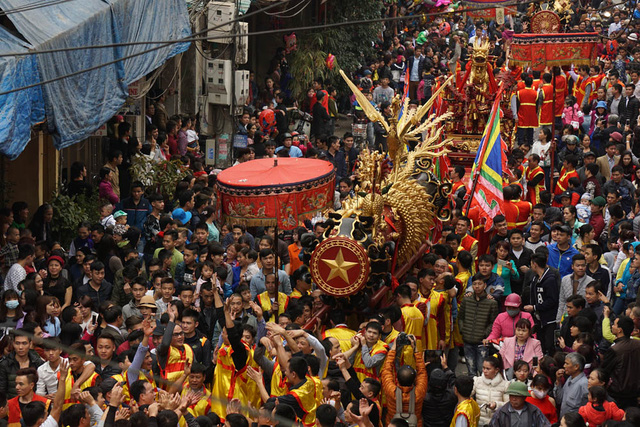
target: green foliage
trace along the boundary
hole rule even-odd
[[[292,77],[291,87],[294,97],[299,100],[303,99],[312,82],[315,77],[320,77],[339,87],[341,92],[347,91],[347,88],[337,71],[341,68],[348,72],[356,69],[364,63],[366,59],[374,57],[375,51],[372,44],[377,39],[382,27],[381,23],[372,23],[323,29],[299,34],[297,38],[298,50],[293,52],[289,59]],[[376,19],[381,17],[382,4],[380,0],[343,0],[336,2],[330,2],[327,23],[346,22],[351,22],[369,19]],[[328,55],[332,53],[335,57],[335,66],[332,71],[327,68],[325,61]]]
[[[93,197],[88,197],[81,195],[71,198],[57,190],[52,196],[51,204],[54,210],[54,215],[52,223],[52,231],[63,247],[68,247],[77,234],[77,227],[83,221],[88,221],[93,224],[99,222],[98,198],[94,191]]]
[[[159,192],[167,198],[173,198],[176,186],[181,180],[190,173],[180,160],[168,160],[157,163],[150,162],[146,157],[140,156],[134,156],[132,159],[132,164],[130,171],[133,181],[138,180],[142,182],[147,188],[147,193]]]

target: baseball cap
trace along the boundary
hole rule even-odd
[[[174,219],[179,221],[184,225],[188,223],[192,217],[192,213],[181,208],[176,208],[172,213],[173,220]]]
[[[114,219],[116,219],[123,216],[127,216],[127,213],[121,210],[117,210],[113,215]]]
[[[163,336],[165,332],[165,327],[159,324],[158,324],[153,331],[153,335],[159,336]]]
[[[585,153],[584,152],[583,157],[592,157],[596,158],[597,156],[594,152],[590,151]]]
[[[561,198],[570,198],[572,197],[572,193],[569,191],[565,191],[561,194]]]
[[[137,306],[142,307],[153,308],[151,309],[157,308],[154,297],[149,295],[146,295],[141,298],[139,305]]]
[[[598,206],[603,207],[606,205],[606,201],[602,196],[598,196],[591,200],[591,204]]]

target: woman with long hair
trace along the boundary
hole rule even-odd
[[[94,307],[93,300],[88,295],[84,295],[78,300],[79,308],[81,312],[82,316],[82,322],[80,325],[84,332],[90,324],[95,319],[97,323],[98,318],[98,314],[94,311]]]
[[[510,251],[510,244],[506,241],[498,241],[492,254],[495,257],[497,261],[493,268],[493,272],[502,278],[504,285],[504,296],[511,294],[511,280],[518,280],[520,275],[514,261],[508,259]]]
[[[207,205],[203,210],[201,216],[208,228],[208,241],[211,242],[215,241],[220,243],[220,232],[216,226],[215,221],[217,218],[216,209],[214,205]]]
[[[38,208],[35,213],[28,227],[31,231],[35,241],[44,241],[51,247],[53,242],[53,238],[51,229],[51,225],[54,213],[52,204],[45,203]]]
[[[637,166],[633,162],[633,154],[629,151],[624,151],[621,155],[619,164],[623,167],[623,175],[624,179],[631,181],[635,178],[635,173]]]
[[[61,305],[57,297],[44,295],[38,298],[36,305],[36,323],[50,336],[58,336],[61,332],[61,325],[58,317],[61,311]]]
[[[36,322],[36,310],[38,297],[42,295],[36,292],[38,291],[29,288],[25,288],[19,298],[21,310],[23,314],[22,318],[18,320],[16,325],[16,329],[21,329],[26,323]]]
[[[21,285],[23,290],[30,290],[34,291],[37,296],[44,295],[44,280],[40,274],[35,272],[33,273],[29,273],[23,281],[19,283],[19,290]]]

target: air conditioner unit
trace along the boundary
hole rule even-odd
[[[236,64],[246,64],[248,61],[248,23],[244,22],[239,22],[238,31],[240,36],[236,38],[236,59],[235,57]]]
[[[232,42],[232,38],[229,36],[233,28],[233,24],[231,21],[234,19],[236,11],[235,2],[210,1],[208,5],[208,28],[216,28],[208,32],[209,41],[217,43],[228,44]]]
[[[231,105],[231,88],[232,64],[230,60],[208,60],[206,63],[206,73],[205,71],[208,99],[209,103],[221,105]]]
[[[245,105],[249,96],[249,74],[250,74],[248,70],[235,70],[235,89],[236,105]]]

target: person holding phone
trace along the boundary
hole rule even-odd
[[[506,241],[498,241],[495,246],[492,254],[497,260],[496,264],[493,267],[492,272],[501,277],[504,284],[504,291],[503,296],[507,296],[512,293],[511,284],[512,280],[517,281],[521,277],[514,261],[508,259],[510,253],[511,247],[510,243]]]

